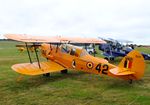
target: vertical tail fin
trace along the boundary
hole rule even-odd
[[[132,51],[125,56],[120,63],[117,68],[112,69],[110,72],[118,77],[125,79],[139,80],[142,76],[143,78],[145,68],[145,64],[143,56],[140,54],[141,53],[135,50],[134,50]]]
[[[134,72],[134,74],[133,75],[135,80],[137,80],[141,78],[142,76],[143,78],[145,68],[145,64],[143,56],[140,54],[141,53],[135,50],[132,51],[125,57],[123,59],[118,66],[118,67],[123,68],[125,68],[132,72]]]

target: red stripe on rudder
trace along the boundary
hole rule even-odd
[[[129,64],[128,68],[131,68],[132,66],[132,61],[130,59],[128,66]]]

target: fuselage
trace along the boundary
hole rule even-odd
[[[86,50],[76,46],[65,44],[63,44],[60,46],[59,47],[55,45],[46,44],[42,44],[41,48],[43,56],[50,60],[52,60],[58,63],[63,66],[67,69],[80,70],[86,72],[97,74],[103,74],[111,76],[113,75],[108,71],[111,69],[115,68],[116,66],[109,63],[108,62],[107,60],[101,58],[95,57],[89,54],[88,54]]]

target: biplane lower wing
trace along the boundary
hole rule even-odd
[[[48,62],[40,62],[40,66],[39,68],[38,62],[30,63],[26,63],[16,64],[12,66],[12,69],[17,72],[21,74],[30,75],[37,75],[49,73],[54,72],[60,71],[66,69],[66,68],[62,66],[55,62],[51,61],[46,61]]]

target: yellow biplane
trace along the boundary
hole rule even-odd
[[[67,73],[67,70],[79,70],[85,72],[96,74],[102,74],[127,80],[132,84],[132,80],[139,80],[144,74],[145,65],[143,56],[137,51],[133,51],[129,53],[126,57],[124,57],[118,66],[111,64],[106,60],[101,58],[95,57],[87,53],[88,52],[84,49],[70,44],[73,43],[95,43],[93,44],[106,43],[102,40],[91,38],[80,38],[58,37],[60,36],[54,37],[38,37],[26,35],[12,34],[6,34],[5,36],[6,38],[14,40],[24,42],[26,46],[30,62],[31,63],[26,63],[16,64],[12,66],[12,69],[17,72],[21,74],[30,75],[40,75],[42,74],[49,77],[49,73],[60,71],[62,72],[60,73]],[[37,59],[37,62],[32,62],[31,56],[28,47],[28,42],[32,42],[33,44]],[[37,48],[35,43],[41,43],[40,48],[42,55],[48,60],[44,62],[40,62],[39,59],[37,52]]]

